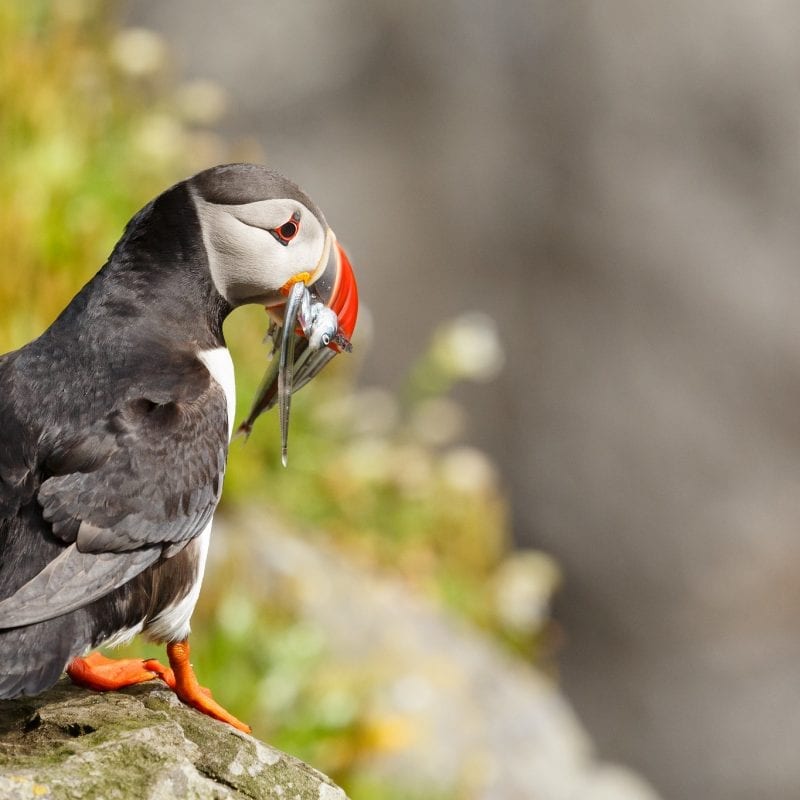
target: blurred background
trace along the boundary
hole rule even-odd
[[[129,216],[170,182],[216,162],[256,159],[292,176],[317,200],[352,256],[363,298],[354,356],[340,359],[294,401],[289,470],[279,468],[276,419],[262,417],[249,443],[234,441],[211,567],[196,618],[194,655],[199,674],[259,735],[335,776],[355,800],[571,798],[795,798],[800,790],[798,583],[800,340],[800,228],[794,219],[800,196],[800,7],[784,1],[574,2],[278,2],[19,0],[0,6],[0,266],[0,345],[8,350],[36,336],[102,263]],[[264,367],[263,313],[242,309],[227,324],[244,415]]]

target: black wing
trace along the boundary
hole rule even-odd
[[[44,518],[51,524],[53,534],[68,545],[54,560],[0,604],[0,629],[25,625],[59,616],[89,603],[119,587],[161,557],[173,555],[206,527],[219,500],[227,450],[227,413],[224,393],[198,360],[196,368],[204,373],[204,389],[193,397],[186,397],[184,383],[181,400],[158,402],[142,397],[124,402],[88,429],[53,443],[43,464],[43,480],[37,494]]]
[[[36,448],[25,425],[19,419],[10,406],[9,398],[10,384],[7,378],[15,352],[0,356],[0,538],[3,522],[12,518],[19,512],[20,507],[30,501],[36,488]]]

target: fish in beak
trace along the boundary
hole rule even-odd
[[[358,291],[351,264],[332,231],[328,228],[323,256],[315,273],[301,273],[286,284],[281,291],[287,298],[284,303],[266,308],[271,320],[267,335],[272,344],[269,366],[256,394],[250,413],[237,432],[248,436],[255,421],[261,414],[278,404],[281,435],[283,466],[287,465],[288,431],[291,395],[311,380],[338,352],[350,352],[352,348],[350,341],[356,322],[358,310]]]

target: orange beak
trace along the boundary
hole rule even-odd
[[[315,280],[308,287],[313,300],[321,303],[336,313],[338,320],[338,332],[347,342],[351,339],[356,323],[358,311],[358,289],[351,264],[345,251],[334,238],[325,267]],[[329,346],[339,353],[343,348],[333,340]]]

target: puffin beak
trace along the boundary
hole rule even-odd
[[[267,336],[272,341],[271,362],[254,399],[250,413],[237,432],[248,436],[257,417],[278,403],[282,438],[282,462],[286,465],[290,395],[312,380],[337,353],[352,351],[350,340],[355,327],[358,311],[358,291],[350,260],[329,228],[322,259],[310,277],[305,273],[285,285],[281,291],[287,295],[286,304],[267,308],[271,321]]]

